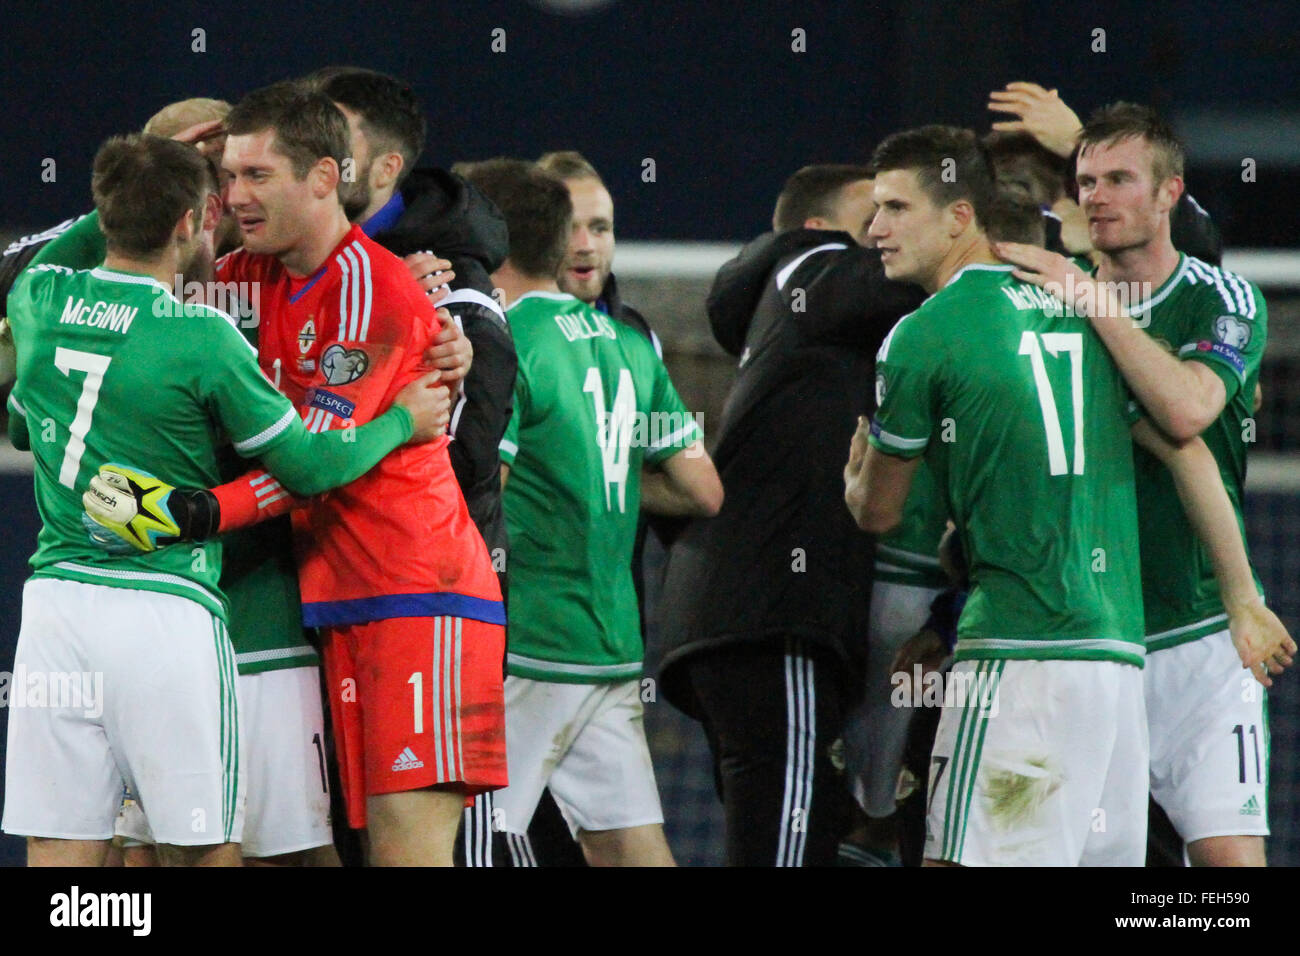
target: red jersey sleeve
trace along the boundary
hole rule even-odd
[[[218,531],[222,533],[241,528],[287,513],[294,508],[306,505],[309,500],[293,497],[268,471],[257,469],[223,485],[211,489],[219,504],[220,523]]]

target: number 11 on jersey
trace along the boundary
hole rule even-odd
[[[1073,410],[1074,440],[1073,474],[1081,476],[1084,472],[1082,333],[1043,333],[1041,348],[1036,333],[1026,330],[1022,335],[1018,354],[1029,356],[1042,413],[1048,448],[1050,474],[1054,476],[1068,474],[1063,436],[1055,398],[1047,372],[1043,353],[1044,349],[1056,358],[1061,351],[1067,352],[1071,360],[1071,397]]]

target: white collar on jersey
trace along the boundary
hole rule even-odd
[[[970,270],[1008,272],[1015,267],[1009,264],[984,264],[977,263],[970,264],[957,271],[945,284],[945,288],[951,285],[955,282],[965,273]]]
[[[556,293],[539,290],[531,290],[518,297],[512,305],[531,297],[537,297],[557,301],[575,300],[577,298],[567,293]]]

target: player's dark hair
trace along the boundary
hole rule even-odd
[[[1012,242],[1044,247],[1046,243],[1046,225],[1040,204],[1018,191],[1004,191],[1000,189],[990,206],[984,226],[986,233],[991,240],[999,242]]]
[[[578,152],[573,150],[545,152],[537,161],[538,167],[564,180],[587,178],[594,179],[603,186],[604,182],[595,168],[587,159]]]
[[[871,166],[877,174],[899,169],[915,172],[921,188],[935,205],[944,207],[963,198],[974,207],[976,223],[983,227],[995,194],[994,178],[989,160],[973,130],[950,126],[930,125],[892,134],[878,145],[872,157]]]
[[[154,258],[164,250],[178,222],[187,209],[194,212],[196,230],[202,227],[205,198],[212,188],[211,168],[207,160],[192,146],[172,140],[144,134],[111,137],[100,146],[93,163],[92,193],[99,215],[99,223],[110,251],[137,258]]]
[[[1041,205],[1050,205],[1066,193],[1069,160],[1054,153],[1044,147],[1031,135],[1025,132],[992,131],[983,138],[982,144],[991,163],[999,191],[1010,189],[1020,191]]]
[[[359,67],[331,66],[317,71],[304,78],[304,82],[361,117],[361,130],[372,145],[372,155],[393,152],[399,152],[403,159],[403,168],[397,182],[399,186],[413,169],[423,149],[427,133],[427,123],[419,100],[410,84],[387,74]]]
[[[1157,185],[1174,176],[1182,177],[1184,171],[1185,151],[1182,143],[1171,126],[1149,107],[1121,101],[1100,108],[1091,114],[1079,137],[1078,154],[1082,155],[1095,146],[1112,144],[1131,138],[1141,138],[1153,147],[1153,177]]]
[[[346,119],[327,95],[295,81],[285,81],[250,92],[231,110],[226,121],[227,133],[232,136],[256,134],[271,128],[274,132],[274,149],[288,158],[296,178],[302,181],[319,160],[326,157],[332,158],[340,167],[350,154],[350,134]]]
[[[496,158],[469,164],[457,164],[461,174],[497,206],[506,220],[509,236],[509,260],[519,272],[531,278],[555,277],[567,252],[573,209],[568,189],[560,178],[528,161],[506,158]]]
[[[872,169],[863,165],[823,164],[802,167],[786,181],[776,203],[773,219],[774,229],[780,233],[801,228],[807,219],[833,216],[843,189],[852,183],[873,177]]]

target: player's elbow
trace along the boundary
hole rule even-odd
[[[1213,422],[1216,415],[1201,407],[1182,407],[1170,409],[1162,426],[1170,439],[1179,444],[1185,444],[1195,439]]]
[[[698,441],[667,459],[662,466],[678,497],[686,501],[687,514],[697,517],[714,517],[721,509],[724,498],[723,486],[715,466],[704,448],[702,441]]]
[[[882,507],[880,501],[867,494],[861,483],[854,482],[846,487],[845,502],[857,525],[862,530],[877,536],[886,534],[896,528],[901,523],[902,515],[900,510]]]
[[[857,520],[858,526],[864,531],[877,536],[882,536],[895,530],[901,523],[902,517],[901,512],[884,510],[876,508],[867,508],[858,515]]]
[[[695,505],[695,515],[701,517],[715,517],[720,511],[724,501],[724,489],[715,471],[709,481],[703,483],[701,487],[696,488],[692,497]]]

